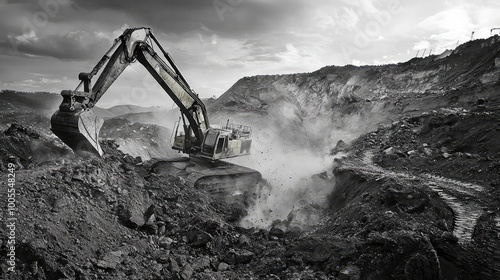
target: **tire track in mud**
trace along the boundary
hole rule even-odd
[[[484,188],[481,186],[474,184],[462,182],[454,179],[445,178],[445,177],[428,174],[424,173],[423,176],[431,180],[442,183],[448,185],[453,185],[453,186],[452,190],[466,194],[471,195],[476,195],[476,196],[483,192],[484,192]]]
[[[373,162],[374,151],[366,151],[360,159],[362,164],[361,165],[352,163],[351,167],[373,175],[380,179],[385,177],[392,178],[407,179],[405,180],[423,182],[441,197],[450,207],[453,211],[454,215],[454,225],[453,234],[458,238],[460,243],[467,243],[472,241],[472,236],[478,219],[482,213],[481,200],[479,197],[484,190],[482,186],[430,174],[422,174],[418,176],[403,172],[397,172],[384,169]],[[497,233],[500,234],[500,216],[496,224]]]
[[[362,165],[360,169],[380,177],[387,177],[400,178],[424,182],[444,200],[454,212],[454,225],[453,234],[458,238],[460,244],[471,244],[475,227],[480,217],[483,213],[482,205],[487,205],[482,198],[486,190],[482,186],[439,176],[424,173],[416,176],[403,172],[397,172],[385,170],[381,167],[376,165],[372,160],[374,155],[373,151],[367,151],[361,159]],[[484,268],[483,275],[485,279],[496,279],[500,273],[500,213],[497,212],[492,222],[496,235],[489,239],[484,248],[487,250],[485,258],[489,260],[490,265]]]
[[[471,242],[472,240],[472,235],[478,219],[482,213],[482,209],[479,203],[475,202],[475,197],[471,196],[470,197],[457,190],[451,188],[455,185],[451,185],[442,181],[432,181],[432,178],[428,182],[428,186],[444,200],[453,211],[454,215],[454,227],[453,234],[458,237],[460,241]],[[465,198],[465,202],[463,198]]]
[[[454,235],[458,237],[461,240],[471,242],[473,232],[478,220],[482,213],[481,201],[480,201],[479,197],[484,190],[482,186],[477,185],[443,177],[424,173],[422,177],[428,180],[428,186],[434,191],[439,194],[452,209],[454,213]]]

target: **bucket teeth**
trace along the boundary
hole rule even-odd
[[[90,153],[102,156],[103,153],[98,141],[98,135],[104,121],[91,110],[85,110],[82,109],[68,112],[66,111],[58,111],[51,117],[51,131],[57,136],[77,154]]]

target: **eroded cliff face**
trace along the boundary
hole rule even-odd
[[[293,139],[296,144],[318,150],[331,148],[331,143],[335,143],[339,140],[349,141],[360,134],[377,128],[378,124],[387,124],[403,116],[414,115],[448,105],[461,107],[480,98],[487,98],[495,94],[500,76],[500,69],[495,66],[495,59],[500,57],[500,36],[495,36],[488,39],[471,41],[460,46],[455,50],[423,58],[415,58],[405,63],[377,66],[329,66],[311,73],[246,77],[241,79],[213,103],[209,107],[212,119],[216,123],[227,118],[245,123],[251,122],[260,132],[272,123],[273,131],[279,133],[282,138]],[[302,133],[308,137],[301,137]]]

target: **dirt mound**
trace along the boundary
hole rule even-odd
[[[231,227],[225,220],[230,220],[231,209],[211,199],[208,195],[185,186],[179,179],[160,177],[146,173],[140,165],[140,160],[121,154],[113,142],[103,142],[103,147],[106,153],[105,158],[77,159],[60,167],[55,164],[50,166],[24,165],[24,169],[16,171],[16,191],[18,195],[18,206],[16,230],[17,273],[11,274],[12,279],[50,279],[69,278],[86,279],[97,273],[102,276],[124,279],[128,276],[147,279],[152,277],[172,279],[177,276],[202,271],[220,264],[216,253],[223,254],[215,248],[210,256],[206,244],[216,239],[223,245],[230,238],[223,234]],[[48,142],[34,130],[14,125],[7,133],[10,141],[17,148],[24,148],[25,142],[33,141]],[[1,240],[2,259],[6,256],[6,239]],[[6,261],[2,260],[2,271],[7,274]],[[7,237],[2,226],[2,238]],[[17,169],[22,167],[16,162]]]
[[[5,172],[8,162],[13,162],[22,168],[29,168],[36,166],[47,164],[52,164],[55,162],[61,162],[62,159],[69,157],[72,153],[69,149],[64,147],[64,144],[59,140],[37,131],[30,127],[25,127],[18,124],[12,124],[9,128],[0,134],[0,169]]]
[[[408,273],[426,266],[432,272],[436,264],[443,279],[494,279],[500,270],[498,266],[500,243],[498,236],[500,232],[499,189],[500,156],[498,143],[499,131],[499,107],[485,107],[482,100],[472,111],[461,108],[446,108],[417,116],[405,118],[388,126],[382,126],[376,131],[363,135],[352,143],[349,149],[350,156],[334,172],[337,179],[336,188],[331,196],[331,208],[337,213],[348,211],[348,219],[359,219],[360,228],[355,232],[374,231],[369,226],[373,213],[380,211],[378,215],[386,215],[388,211],[395,214],[396,219],[384,229],[383,236],[398,240],[399,236],[391,232],[395,229],[419,232],[431,241],[429,247],[436,252],[426,256],[399,257],[393,260],[409,260],[405,263],[384,264],[376,267],[396,267],[395,273],[400,273],[410,279]],[[352,233],[352,224],[342,220],[337,222],[341,231]],[[326,224],[326,231],[336,231],[337,224]],[[439,279],[430,276],[423,279]],[[375,229],[380,232],[379,223]],[[385,220],[383,224],[392,220]]]
[[[173,150],[171,147],[171,130],[157,125],[151,124],[134,123],[124,119],[109,119],[105,121],[100,133],[100,137],[104,139],[113,139],[119,146],[120,150],[135,157],[138,156],[145,160],[155,157],[158,158],[168,158],[177,156],[178,152]]]
[[[277,229],[269,231],[264,230],[244,229],[236,226],[244,213],[241,205],[231,205],[203,191],[193,189],[178,178],[153,174],[147,170],[148,163],[122,153],[114,141],[101,141],[105,157],[75,158],[65,162],[39,163],[18,152],[33,141],[51,147],[52,141],[31,128],[13,125],[3,140],[5,144],[15,148],[8,151],[16,154],[22,164],[15,162],[16,219],[15,228],[16,263],[15,272],[9,272],[7,264],[7,227],[0,227],[0,272],[12,279],[91,279],[95,278],[122,279],[188,279],[192,278],[231,279],[265,276],[274,271],[301,279],[307,275],[325,275],[321,272],[303,271],[302,264],[274,269],[275,264],[280,262],[287,243],[285,237],[291,235]],[[52,150],[44,150],[45,157],[56,157],[56,151],[68,149],[56,147]],[[6,199],[6,190],[2,189],[2,199]],[[267,250],[273,247],[279,251]],[[3,208],[2,216],[7,216]]]
[[[366,135],[354,142],[354,146],[360,149],[376,149],[375,161],[382,166],[398,169],[405,168],[417,172],[425,172],[471,182],[487,186],[496,186],[500,184],[498,174],[500,166],[500,148],[498,141],[500,134],[500,129],[498,125],[500,120],[500,110],[485,111],[482,106],[478,106],[475,110],[470,111],[462,108],[448,109],[443,109],[419,116],[403,119],[377,131]]]

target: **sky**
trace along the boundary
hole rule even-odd
[[[490,37],[490,29],[500,27],[500,1],[496,0],[431,0],[412,1],[394,0],[168,0],[161,1],[102,0],[0,0],[0,89],[59,92],[65,89],[74,89],[78,83],[78,73],[90,71],[112,44],[113,40],[129,27],[149,26],[171,55],[193,89],[203,98],[220,96],[239,79],[245,76],[311,72],[329,65],[375,65],[407,61],[417,55],[437,54],[471,39]],[[169,107],[173,103],[139,63],[130,65],[97,104],[103,108],[123,104]]]

